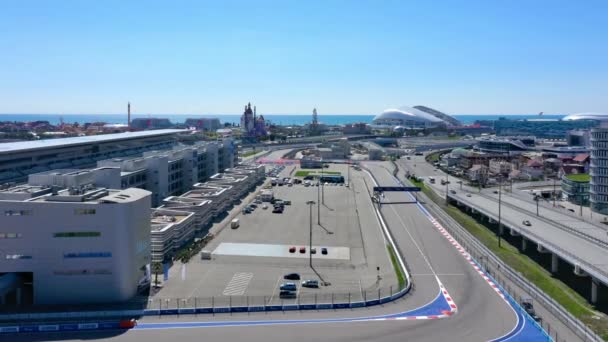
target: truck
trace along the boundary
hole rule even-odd
[[[240,224],[240,222],[238,218],[236,218],[231,221],[231,227],[232,229],[236,229],[239,228]]]

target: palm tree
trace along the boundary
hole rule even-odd
[[[163,270],[162,264],[160,262],[156,262],[152,264],[152,271],[155,275],[154,285],[157,286],[158,286],[159,282],[158,281],[158,276]]]

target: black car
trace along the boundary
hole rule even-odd
[[[521,305],[522,307],[535,321],[540,322],[542,319],[538,316],[537,315],[533,306],[531,299],[524,299],[521,301]]]
[[[321,252],[323,255],[327,255],[328,253],[327,247],[326,249],[324,246],[321,250]]]
[[[289,280],[299,280],[301,279],[300,274],[296,273],[289,273],[291,274],[286,274],[284,277],[284,279]]]
[[[288,299],[296,298],[297,295],[296,292],[293,291],[281,290],[279,294],[280,299],[281,298]]]

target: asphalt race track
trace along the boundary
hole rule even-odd
[[[384,201],[402,204],[381,204],[381,211],[384,219],[412,277],[413,285],[411,292],[401,299],[381,305],[358,309],[225,314],[171,317],[145,317],[135,329],[127,331],[108,331],[84,333],[42,333],[5,336],[12,341],[89,340],[136,341],[199,341],[203,340],[220,341],[277,341],[283,339],[291,341],[525,341],[548,340],[543,333],[506,300],[500,290],[492,286],[492,280],[479,271],[475,263],[442,229],[441,225],[433,220],[422,206],[413,202],[410,193],[384,193]],[[383,163],[370,163],[365,164],[380,185],[392,186],[398,183]],[[452,311],[449,300],[453,300],[457,306],[457,312]],[[354,189],[354,191],[369,191],[366,189]]]

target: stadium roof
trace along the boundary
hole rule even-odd
[[[428,122],[439,123],[444,121],[430,114],[414,108],[406,107],[401,107],[397,109],[388,109],[374,118],[373,121],[392,120],[412,121],[423,122]]]
[[[561,120],[569,121],[570,120],[593,120],[604,121],[608,121],[608,113],[579,113],[575,114],[572,114],[565,117]]]
[[[149,137],[174,134],[186,132],[188,130],[174,129],[161,129],[157,130],[130,132],[99,135],[76,137],[52,139],[44,139],[32,141],[11,142],[7,143],[0,143],[0,154],[16,153],[30,151],[64,147],[95,143],[100,143]]]

